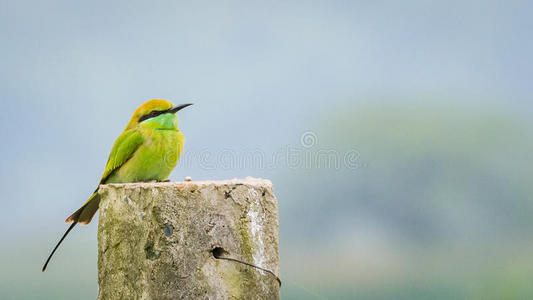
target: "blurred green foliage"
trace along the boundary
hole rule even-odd
[[[511,112],[495,107],[477,107],[455,103],[431,105],[413,101],[388,102],[376,101],[376,105],[356,105],[339,113],[329,114],[329,120],[316,132],[320,143],[309,151],[316,153],[324,149],[357,149],[362,164],[356,169],[342,168],[336,169],[290,170],[284,182],[291,182],[285,186],[277,185],[281,200],[281,244],[289,244],[293,236],[304,237],[293,249],[282,252],[283,276],[288,282],[283,289],[285,299],[317,298],[352,299],[524,299],[533,294],[533,288],[527,280],[533,276],[533,201],[533,180],[531,155],[533,146],[531,121],[521,119]],[[290,284],[292,278],[299,282],[299,286],[312,287],[311,292]]]

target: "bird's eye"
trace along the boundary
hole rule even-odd
[[[165,111],[162,111],[154,110],[144,115],[139,118],[138,122],[141,122],[148,119],[153,118],[157,116],[158,116],[164,112]]]

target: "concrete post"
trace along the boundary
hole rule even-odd
[[[101,200],[98,233],[98,263],[99,299],[279,299],[279,293],[278,208],[270,180],[249,178],[218,181],[193,181],[187,182],[112,184],[100,187]]]

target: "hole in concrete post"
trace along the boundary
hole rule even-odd
[[[212,255],[215,259],[219,259],[231,261],[235,262],[251,267],[261,270],[270,274],[277,280],[280,286],[281,286],[281,281],[279,277],[274,273],[270,270],[260,267],[250,263],[226,256],[228,254],[230,254],[221,247],[216,247],[211,250]]]
[[[221,247],[216,247],[212,249],[211,252],[214,258],[218,259],[224,257],[227,252]]]

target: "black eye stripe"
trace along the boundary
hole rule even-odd
[[[153,110],[155,111],[151,111],[151,112],[140,117],[138,122],[142,122],[143,121],[160,115],[161,114],[165,113],[167,111],[161,111]]]

